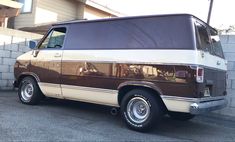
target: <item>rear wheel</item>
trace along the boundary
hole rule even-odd
[[[196,116],[189,113],[175,112],[170,112],[168,113],[170,117],[176,120],[185,121],[189,120],[195,117]]]
[[[40,89],[39,88],[36,81],[31,77],[25,77],[20,83],[19,89],[18,90],[18,94],[19,98],[22,103],[27,104],[34,105],[39,103],[43,96]]]
[[[127,93],[124,97],[121,103],[121,114],[123,119],[129,128],[138,131],[144,131],[149,130],[149,129],[154,127],[156,123],[162,116],[162,112],[160,104],[153,95],[155,95],[149,91],[138,89],[134,89]]]

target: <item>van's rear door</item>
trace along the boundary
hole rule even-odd
[[[217,31],[202,23],[198,22],[197,21],[195,25],[196,29],[197,44],[198,56],[198,61],[199,65],[202,65],[204,70],[204,79],[203,83],[199,83],[198,86],[200,97],[206,97],[213,96],[211,97],[218,96],[222,96],[226,94],[226,78],[227,62],[224,58],[224,56],[222,48]]]

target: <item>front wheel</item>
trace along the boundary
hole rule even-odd
[[[43,96],[40,89],[39,88],[36,81],[31,77],[25,77],[20,83],[20,85],[18,91],[18,95],[21,102],[25,104],[34,105],[39,103]]]
[[[154,96],[152,95],[156,95],[150,92],[150,91],[138,89],[134,89],[127,93],[124,97],[121,103],[121,114],[123,119],[129,128],[138,131],[145,131],[149,129],[154,127],[156,123],[162,116],[162,112],[160,104]]]

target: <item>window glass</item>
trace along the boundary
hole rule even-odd
[[[56,28],[52,30],[44,40],[40,46],[39,48],[41,49],[48,48],[61,48],[63,45],[66,32],[66,28]]]
[[[196,36],[198,40],[197,39],[198,49],[200,49],[205,51],[209,51],[212,55],[220,56],[218,57],[224,58],[223,52],[219,37],[217,33],[218,32],[213,29],[207,30],[207,28],[201,24],[197,23],[196,24]]]
[[[224,58],[223,52],[220,40],[218,35],[213,33],[211,33],[211,37],[213,48],[214,53],[215,55],[220,57],[223,58]]]
[[[71,32],[68,36],[69,41],[66,47],[68,49],[190,49],[194,49],[194,40],[192,36],[192,26],[189,18],[181,17],[149,17],[143,18],[116,20],[104,21],[95,22],[79,23],[71,24],[69,27]]]
[[[198,48],[204,51],[207,51],[211,53],[211,47],[210,36],[209,38],[208,33],[206,27],[198,23],[196,23],[197,35],[199,45]]]
[[[24,5],[22,6],[21,10],[21,13],[27,13],[32,12],[32,8],[33,0],[17,0]]]

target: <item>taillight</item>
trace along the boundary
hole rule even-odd
[[[201,67],[197,67],[196,77],[196,81],[199,83],[203,83],[204,79],[204,69]]]

